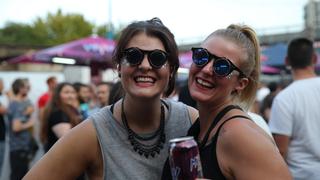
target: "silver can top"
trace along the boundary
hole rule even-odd
[[[194,140],[193,136],[188,136],[184,137],[176,138],[169,140],[169,143],[174,143],[181,142],[189,140]]]

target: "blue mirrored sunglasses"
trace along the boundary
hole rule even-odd
[[[235,70],[239,72],[241,77],[246,77],[244,73],[237,67],[228,59],[223,57],[219,57],[209,52],[207,49],[203,48],[192,48],[192,59],[194,64],[198,67],[203,67],[212,60],[214,60],[213,65],[213,71],[217,76],[222,77],[228,76],[233,70]]]

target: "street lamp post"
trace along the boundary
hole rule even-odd
[[[112,0],[108,0],[109,4],[108,5],[109,21],[108,24],[107,28],[108,26],[107,33],[107,39],[111,39],[112,41],[113,37],[113,33],[112,18]]]

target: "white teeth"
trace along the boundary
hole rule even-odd
[[[152,78],[148,77],[137,77],[136,80],[138,82],[148,82],[153,83],[154,81]]]
[[[198,84],[199,84],[206,87],[210,88],[214,87],[209,83],[207,82],[202,80],[202,79],[197,78],[196,80]]]

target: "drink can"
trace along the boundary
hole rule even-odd
[[[172,177],[173,180],[193,180],[197,178],[202,178],[203,176],[202,169],[199,152],[197,144],[192,136],[187,136],[189,137],[176,138],[169,141],[170,145],[169,154],[169,159]]]

